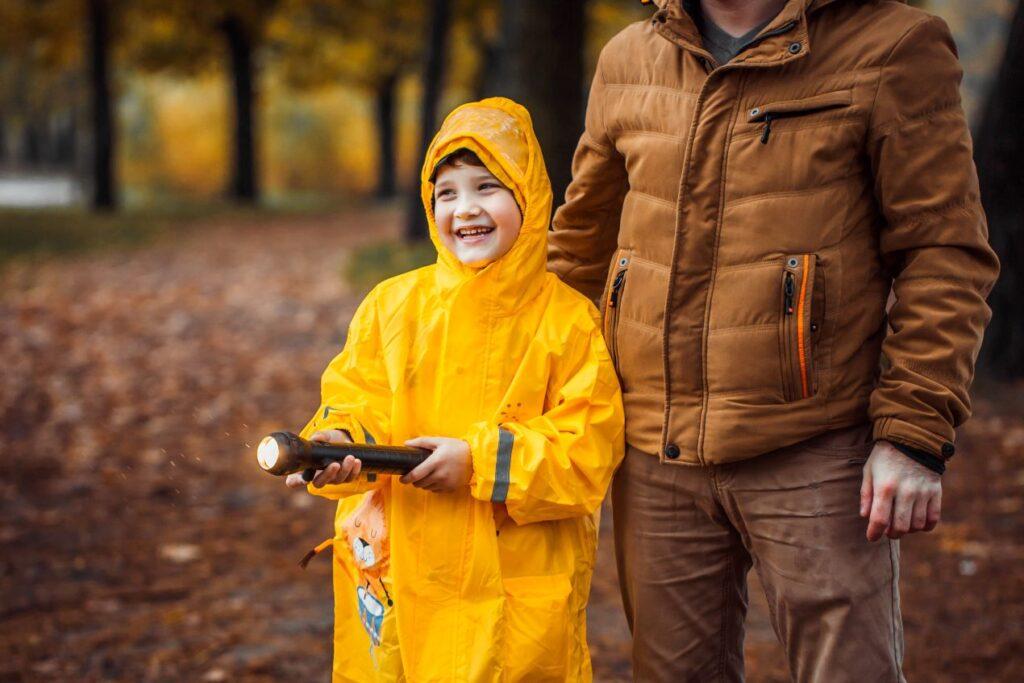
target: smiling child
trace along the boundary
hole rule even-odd
[[[587,681],[592,678],[585,632],[585,610],[596,553],[598,510],[623,451],[623,411],[617,378],[600,332],[597,309],[546,270],[546,240],[553,196],[527,110],[505,98],[493,98],[461,106],[449,115],[428,150],[422,172],[422,194],[438,262],[379,284],[355,312],[344,349],[322,375],[322,403],[301,435],[329,443],[372,442],[421,446],[433,452],[421,465],[404,477],[361,475],[359,461],[352,456],[317,473],[307,490],[338,501],[333,543],[335,603],[334,681],[471,680]],[[301,477],[290,477],[289,485],[302,486]]]

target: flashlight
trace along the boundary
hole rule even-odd
[[[350,454],[362,462],[362,472],[373,473],[405,474],[424,461],[432,452],[424,448],[351,443],[334,445],[306,440],[290,432],[275,432],[263,438],[257,449],[257,460],[263,470],[275,476],[282,476],[301,471],[305,480],[310,481],[314,472],[325,468],[333,462],[340,462]]]

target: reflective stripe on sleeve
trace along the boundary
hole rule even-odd
[[[504,503],[507,497],[510,479],[511,456],[514,442],[514,433],[499,427],[499,435],[495,471],[495,481],[492,494],[492,502]]]

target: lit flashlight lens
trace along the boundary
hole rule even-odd
[[[266,470],[272,469],[277,463],[279,456],[279,445],[273,437],[269,436],[264,438],[258,446],[257,457],[259,463],[262,468]]]

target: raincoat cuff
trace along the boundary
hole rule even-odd
[[[470,482],[471,495],[479,500],[497,503],[506,503],[509,490],[512,452],[515,439],[514,433],[498,425],[482,423],[472,429],[465,439],[470,444],[473,472]]]
[[[319,418],[301,435],[305,438],[317,431],[337,429],[346,432],[354,443],[374,444],[378,442],[373,434],[357,419],[341,412],[334,412],[330,407],[325,407]],[[381,477],[373,474],[360,474],[355,481],[342,484],[326,485],[322,487],[315,487],[311,482],[307,484],[307,490],[310,494],[335,500],[351,495],[377,488],[381,485]]]

